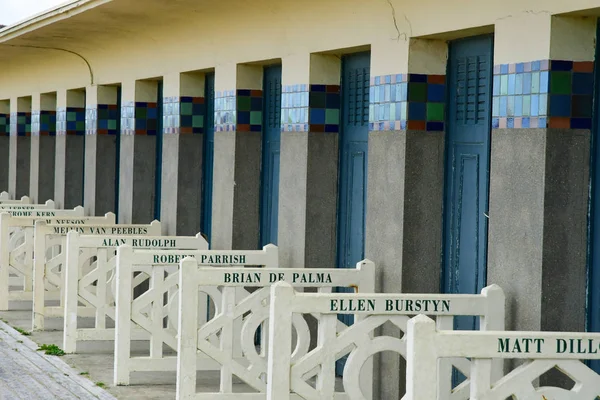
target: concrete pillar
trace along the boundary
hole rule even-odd
[[[123,98],[121,122],[121,130],[119,198],[119,223],[149,223],[154,219],[157,125],[157,93],[158,81],[145,80],[124,83],[122,93]]]
[[[9,161],[10,157],[9,153],[10,145],[10,100],[1,100],[0,103],[0,172],[0,189],[7,192],[9,188],[8,180],[9,174]]]
[[[444,41],[412,39],[405,41],[375,44],[372,49],[370,103],[366,238],[365,255],[377,265],[377,287],[381,292],[438,293],[440,288],[440,260],[442,237],[442,218],[444,155],[444,102],[447,47]],[[404,392],[405,363],[398,355],[382,354],[377,358],[382,373],[375,382],[375,392],[378,398],[400,398]],[[390,327],[383,327],[383,334],[398,335],[397,330]],[[426,113],[426,109],[437,109],[440,114]],[[443,98],[436,98],[432,93],[441,93]],[[390,55],[394,55],[396,59],[391,62]]]
[[[15,198],[19,198],[29,194],[31,139],[31,123],[32,99],[29,95],[28,97],[18,97],[17,102],[16,131],[17,135],[16,140],[17,151],[16,156],[16,175]]]
[[[56,93],[45,93],[41,94],[35,94],[32,98],[32,121],[30,183],[29,196],[34,203],[42,203],[49,199],[53,199],[54,195],[55,146],[56,138]]]
[[[114,212],[116,208],[115,200],[116,182],[116,157],[118,134],[117,128],[120,111],[117,107],[117,86],[98,85],[86,88],[86,125],[85,158],[86,162],[84,184],[84,206],[87,215],[103,215],[108,212]]]
[[[163,156],[161,194],[161,222],[168,235],[194,235],[200,231],[202,203],[202,187],[205,97],[205,74],[200,72],[190,72],[170,75],[164,77],[163,128]]]
[[[596,20],[577,17],[553,17],[547,14],[524,14],[497,21],[495,36],[493,123],[491,159],[489,244],[488,257],[488,283],[497,283],[505,290],[507,302],[507,329],[528,330],[581,331],[585,330],[586,286],[586,256],[590,137],[592,123],[593,67]]]
[[[9,131],[10,129],[9,150],[9,167],[8,190],[11,197],[15,199],[16,191],[17,167],[17,98],[11,98],[9,103],[10,111],[10,116],[9,120],[10,124]]]
[[[279,202],[278,239],[281,263],[287,267],[331,267],[335,265],[337,244],[336,240],[338,184],[338,146],[339,136],[338,132],[325,132],[324,126],[316,124],[310,119],[311,101],[315,102],[318,96],[326,96],[327,88],[339,91],[341,66],[339,57],[331,55],[311,54],[304,54],[282,58],[282,122]]]
[[[261,164],[261,126],[239,122],[250,118],[250,113],[262,111],[262,67],[257,65],[230,65],[217,66],[215,78],[215,143],[213,201],[212,247],[216,249],[252,249],[258,247],[259,239],[260,170]]]
[[[55,167],[55,201],[58,206],[66,208],[73,208],[83,203],[83,180],[85,164],[84,160],[85,126],[85,89],[76,89],[74,90],[61,91],[57,93],[57,133]]]

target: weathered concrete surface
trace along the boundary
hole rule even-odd
[[[49,356],[37,351],[37,344],[20,334],[5,323],[0,322],[0,382],[0,396],[3,400],[22,399],[26,400],[33,399],[99,399],[108,400],[115,398],[70,367],[62,360],[55,356]]]

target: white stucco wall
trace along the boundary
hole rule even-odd
[[[234,72],[238,63],[284,59],[284,82],[289,83],[307,83],[309,75],[310,53],[331,52],[337,56],[345,49],[370,47],[372,54],[372,76],[406,72],[429,73],[444,73],[442,66],[446,51],[442,41],[414,41],[409,62],[409,38],[430,35],[437,40],[466,35],[458,31],[476,28],[480,31],[496,32],[495,63],[526,61],[571,55],[575,59],[588,58],[594,42],[589,41],[577,49],[571,49],[569,34],[580,35],[576,30],[591,32],[596,18],[589,18],[584,24],[553,21],[550,15],[600,6],[600,0],[510,0],[501,2],[489,0],[367,0],[304,0],[300,2],[267,0],[240,1],[228,0],[173,10],[173,5],[165,9],[164,23],[149,25],[135,15],[143,15],[138,2],[115,0],[89,11],[99,28],[105,20],[108,32],[102,32],[102,39],[94,40],[93,34],[87,34],[86,40],[72,45],[89,63],[94,73],[94,84],[113,84],[166,76],[182,72],[217,68],[217,90],[230,90],[240,85]],[[55,50],[22,49],[3,64],[0,80],[0,99],[14,99],[20,96],[90,86],[90,74],[84,61],[75,55]],[[77,16],[58,23],[76,32],[83,23]],[[124,99],[132,99],[135,89],[131,84],[124,84]],[[102,11],[109,6],[122,11],[119,17]],[[420,46],[425,46],[423,57],[417,56]],[[121,27],[110,34],[113,25]],[[160,12],[155,3],[152,13]]]

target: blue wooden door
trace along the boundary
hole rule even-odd
[[[161,198],[162,160],[163,138],[163,82],[159,81],[157,85],[157,120],[156,143],[156,148],[155,185],[154,210],[154,219],[160,220],[161,214]]]
[[[282,69],[280,65],[276,65],[264,68],[263,91],[263,115],[261,189],[261,209],[260,242],[261,246],[271,243],[277,244],[278,222],[279,181],[280,161],[281,115],[281,81]]]
[[[490,150],[493,36],[479,36],[451,42],[448,73],[448,127],[447,136],[444,221],[444,292],[449,293],[479,293],[486,283],[486,269],[488,213],[489,159]],[[478,326],[475,318],[457,319],[456,329],[474,329]]]
[[[214,81],[215,76],[213,72],[205,76],[205,109],[204,128],[203,159],[202,195],[201,226],[202,232],[207,236],[210,244],[212,224],[212,203],[213,181],[214,149]]]
[[[121,132],[121,122],[122,90],[121,86],[117,86],[117,111],[116,132],[117,136],[116,139],[115,172],[115,176],[114,211],[117,222],[118,221],[119,211],[119,196],[120,174],[120,152],[121,144],[120,140]]]
[[[370,53],[361,53],[342,57],[341,106],[340,156],[339,181],[337,264],[337,268],[354,268],[358,262],[364,258],[366,189],[368,141],[370,59]]]
[[[369,103],[370,71],[370,53],[360,53],[344,56],[342,59],[340,140],[338,221],[337,238],[337,268],[355,268],[356,264],[364,258],[366,207]],[[339,319],[349,325],[353,323],[353,315],[339,315]],[[341,376],[345,363],[345,358],[336,364],[336,373]],[[349,291],[340,288],[339,291]]]
[[[595,93],[594,126],[592,138],[592,149],[593,155],[591,177],[592,181],[591,228],[591,237],[588,245],[590,249],[588,286],[587,330],[591,332],[600,332],[600,139],[600,66],[598,62],[600,59],[600,47],[596,45],[595,84]],[[600,374],[600,361],[596,360],[590,362],[591,367]],[[600,38],[600,20],[598,20],[597,31],[597,38]]]

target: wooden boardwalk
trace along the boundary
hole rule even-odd
[[[79,374],[59,358],[55,356],[48,356],[36,350],[38,346],[34,342],[23,336],[4,323],[0,321],[0,400],[14,400],[18,399],[33,400],[59,399],[63,400],[80,399],[94,399],[111,400],[115,399],[112,395],[98,387],[92,382]]]

